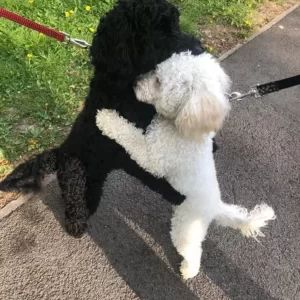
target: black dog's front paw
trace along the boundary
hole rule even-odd
[[[76,238],[81,238],[86,231],[87,229],[87,224],[86,220],[74,219],[66,219],[65,221],[65,225],[67,233],[72,236]]]

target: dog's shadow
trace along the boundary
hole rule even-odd
[[[197,277],[185,283],[179,276],[179,268],[180,258],[172,244],[169,233],[172,208],[162,199],[122,172],[117,171],[109,175],[104,192],[103,198],[97,211],[90,220],[88,233],[96,244],[104,251],[110,263],[132,290],[142,299],[179,299],[201,299],[201,286]],[[219,250],[217,245],[208,239],[204,244],[202,267],[204,274],[209,277],[213,284],[219,287],[225,295],[234,300],[260,299],[269,300],[276,300],[254,282],[243,270],[227,259],[223,252]],[[59,222],[64,226],[64,215],[62,202],[59,193],[58,185],[56,180],[46,187],[42,197],[43,202],[50,208]],[[215,253],[211,257],[209,253]]]

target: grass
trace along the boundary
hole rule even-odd
[[[59,144],[62,140],[77,114],[87,92],[88,84],[91,71],[87,66],[88,57],[86,51],[78,48],[63,45],[52,39],[7,20],[1,19],[0,24],[0,125],[0,160],[12,162],[18,160],[20,156],[30,152],[37,151]],[[114,1],[94,1],[69,0],[65,1],[55,0],[50,1],[42,0],[2,0],[5,8],[50,27],[69,33],[73,36],[91,41],[93,32],[98,24],[99,17],[112,7]],[[7,171],[7,164],[0,166],[0,174]]]
[[[65,46],[54,40],[7,20],[0,19],[0,164],[0,177],[9,171],[12,163],[18,161],[24,155],[42,150],[60,144],[78,113],[86,95],[91,71],[88,67],[88,57],[86,51],[72,46]],[[70,33],[72,37],[82,38],[90,42],[100,17],[113,6],[115,0],[51,0],[1,0],[1,6],[47,26]],[[181,23],[184,30],[198,35],[197,27],[204,22],[225,22],[246,31],[251,29],[253,12],[261,0],[172,0],[180,9],[182,14]]]
[[[174,0],[173,3],[180,7],[182,14],[181,24],[183,29],[197,35],[198,33],[198,25],[205,23],[223,22],[230,25],[240,28],[242,30],[250,30],[253,25],[253,19],[255,10],[264,0],[205,0]]]

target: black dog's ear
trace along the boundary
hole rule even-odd
[[[143,3],[143,5],[137,5],[135,13],[137,17],[136,18],[136,23],[137,27],[145,33],[152,33],[153,29],[162,33],[168,34],[173,31],[180,31],[179,24],[179,19],[180,15],[178,10],[175,6],[168,2],[163,0],[158,0],[146,1],[141,0]]]
[[[180,31],[180,27],[179,23],[180,14],[178,10],[175,6],[171,5],[168,2],[168,9],[166,9],[165,13],[161,15],[161,19],[159,21],[161,25],[161,27],[166,31],[170,31],[168,32],[175,31]]]
[[[125,12],[121,10],[120,4],[117,4],[113,10],[109,12],[101,19],[94,37],[90,50],[91,62],[101,73],[105,73],[116,80],[133,74],[134,69],[132,60],[134,56],[133,38],[132,29],[132,25],[129,20],[127,20]]]
[[[124,80],[132,80],[141,73],[147,72],[157,64],[155,52],[157,48],[163,49],[169,45],[162,46],[159,44],[164,43],[168,44],[166,37],[173,36],[172,32],[179,30],[179,12],[173,5],[164,0],[119,0],[114,8],[101,19],[92,43],[90,50],[91,62],[95,67],[97,72],[105,73],[109,79],[120,82]]]

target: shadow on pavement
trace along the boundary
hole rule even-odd
[[[136,198],[134,211],[130,203],[116,200],[111,195],[108,200],[104,199],[95,215],[90,220],[88,233],[97,245],[103,249],[111,265],[134,292],[142,299],[163,299],[167,300],[200,299],[193,290],[201,295],[201,286],[197,286],[197,278],[190,280],[187,284],[180,278],[178,269],[180,258],[173,246],[169,237],[169,228],[171,209],[159,198],[153,207],[148,201],[146,207],[142,198]],[[214,242],[207,240],[204,244],[204,250],[202,262],[202,269],[212,282],[220,288],[230,299],[237,300],[259,299],[264,300],[276,300],[254,282],[246,273],[227,258]],[[61,197],[53,197],[53,193],[48,186],[42,198],[44,204],[49,207],[60,224],[64,227],[64,216]],[[140,204],[147,215],[142,215],[139,208]],[[57,190],[57,182],[50,184],[55,185]],[[116,189],[120,196],[120,190]]]

